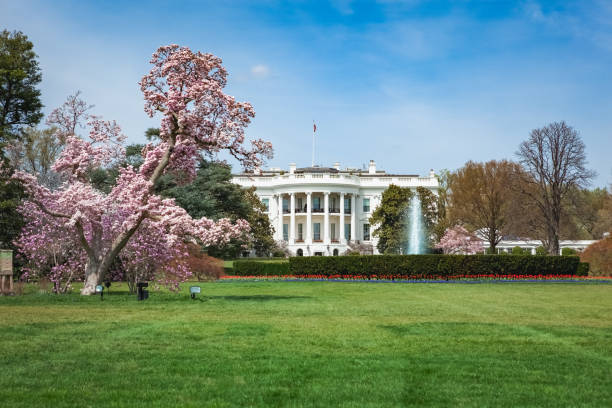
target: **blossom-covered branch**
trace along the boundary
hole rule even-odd
[[[49,121],[58,126],[57,137],[65,141],[65,146],[52,168],[62,176],[64,183],[59,189],[52,191],[40,185],[32,175],[22,172],[15,174],[23,183],[30,197],[20,208],[29,223],[16,243],[28,262],[27,274],[46,273],[53,278],[58,292],[70,286],[65,280],[80,276],[85,282],[82,294],[91,294],[108,274],[151,280],[173,287],[190,275],[183,261],[186,251],[185,242],[195,240],[204,245],[224,244],[249,232],[247,221],[193,219],[171,199],[165,199],[155,194],[154,185],[161,175],[169,171],[181,171],[187,181],[194,177],[197,160],[203,154],[226,150],[248,167],[258,166],[273,153],[270,143],[255,139],[249,148],[244,147],[246,128],[255,114],[250,104],[236,101],[222,91],[227,82],[227,73],[218,58],[210,54],[195,53],[187,48],[173,45],[160,48],[152,57],[152,71],[144,76],[140,84],[145,97],[145,112],[151,116],[161,114],[160,141],[156,144],[149,144],[143,149],[144,164],[137,170],[130,166],[118,166],[125,158],[121,128],[113,121],[105,121],[86,112],[92,107],[80,99],[78,93],[50,115]],[[91,170],[118,165],[117,182],[108,194],[100,192],[88,181]],[[86,137],[76,134],[78,129],[89,129]]]

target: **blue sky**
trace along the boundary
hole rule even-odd
[[[220,56],[230,73],[228,91],[238,99],[251,102],[258,113],[247,134],[272,141],[276,153],[269,166],[286,167],[291,161],[303,166],[311,164],[312,119],[318,125],[316,162],[327,166],[338,160],[342,166],[360,167],[373,158],[379,167],[391,172],[426,174],[429,169],[456,168],[469,160],[512,159],[520,142],[528,137],[530,130],[561,119],[578,129],[587,145],[589,165],[599,173],[593,186],[606,186],[612,182],[612,11],[611,1],[540,2],[532,1],[384,1],[372,2],[346,1],[259,1],[182,1],[135,2],[111,1],[0,1],[0,27],[24,31],[34,43],[43,71],[42,93],[47,112],[62,103],[67,95],[80,89],[88,102],[96,105],[95,112],[120,123],[132,142],[143,142],[143,130],[158,123],[146,117],[137,81],[149,70],[147,61],[158,45],[175,43]]]

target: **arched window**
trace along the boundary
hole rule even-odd
[[[333,256],[338,256],[339,252],[338,249],[334,249],[333,252]]]
[[[297,251],[297,256],[303,256],[303,251],[300,247]]]

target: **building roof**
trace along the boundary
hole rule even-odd
[[[338,173],[339,171],[338,169],[326,167],[313,166],[311,167],[296,168],[295,173]]]

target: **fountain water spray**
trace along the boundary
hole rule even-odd
[[[421,254],[425,253],[425,231],[420,199],[417,193],[413,194],[408,210],[407,208],[408,214],[407,230],[406,232],[408,244],[405,253],[408,254]]]

